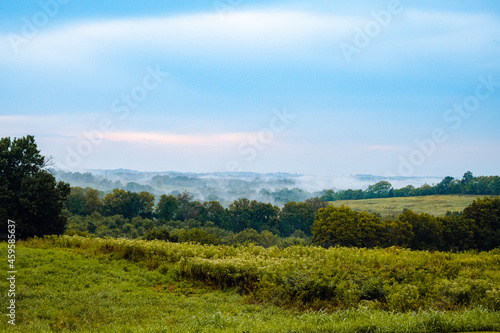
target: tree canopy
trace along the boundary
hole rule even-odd
[[[15,221],[16,225],[16,238],[25,238],[50,234],[60,234],[65,231],[67,219],[62,212],[64,203],[70,192],[69,184],[62,182],[57,182],[54,176],[45,170],[47,160],[39,152],[33,136],[28,136],[11,140],[10,137],[0,139],[0,229],[7,230],[8,219]]]

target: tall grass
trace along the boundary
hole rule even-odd
[[[365,302],[356,308],[334,311],[300,311],[264,304],[250,304],[233,290],[215,290],[202,284],[186,281],[178,274],[179,263],[164,263],[154,270],[145,269],[144,265],[121,259],[125,253],[109,251],[134,247],[144,247],[143,244],[120,244],[111,240],[91,241],[75,237],[41,240],[18,244],[16,265],[18,270],[16,327],[7,324],[5,318],[0,321],[0,331],[37,333],[42,332],[237,332],[349,332],[447,332],[500,330],[499,313],[480,306],[458,311],[423,310],[402,312],[373,309]],[[187,260],[192,255],[202,254],[206,249],[210,253],[220,249],[178,244],[172,249],[168,243],[162,245],[172,253],[171,259]],[[277,255],[279,251],[263,252],[257,248],[227,249],[226,257],[252,251],[258,255],[268,254],[270,258]],[[156,253],[136,251],[129,259],[139,259],[139,252],[146,256],[163,256],[162,247],[154,243],[151,247]],[[0,304],[6,304],[7,293],[0,293]],[[314,249],[301,249],[298,258]],[[7,281],[1,280],[0,287],[5,290]],[[6,244],[1,243],[0,248],[5,254]],[[0,267],[6,270],[6,263],[2,261]],[[337,259],[344,260],[341,252]],[[76,246],[70,248],[56,247],[63,246]]]
[[[337,206],[345,205],[358,212],[365,211],[371,213],[375,213],[379,214],[383,217],[395,217],[405,209],[409,209],[416,213],[427,213],[434,216],[444,216],[448,211],[455,212],[461,212],[476,199],[486,197],[475,195],[433,195],[429,196],[407,197],[385,198],[354,200],[342,200],[331,202],[332,205]]]
[[[124,259],[140,263],[149,269],[156,269],[168,264],[173,264],[177,273],[183,278],[204,283],[220,289],[235,288],[251,302],[263,302],[281,306],[302,309],[326,309],[331,310],[364,308],[403,312],[416,311],[424,309],[443,310],[461,310],[479,306],[494,311],[500,310],[500,251],[455,253],[412,251],[395,247],[384,249],[331,248],[295,246],[283,249],[273,247],[266,249],[256,246],[214,246],[154,241],[85,238],[77,236],[53,237],[30,240],[26,245],[34,247],[64,247],[96,255],[105,254],[117,259]]]

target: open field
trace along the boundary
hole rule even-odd
[[[405,197],[353,200],[342,200],[330,202],[332,205],[337,206],[345,205],[356,211],[365,211],[379,214],[383,217],[393,217],[398,215],[405,209],[409,209],[416,213],[427,213],[436,216],[444,216],[448,211],[455,212],[460,212],[478,198],[488,197],[487,196],[469,195],[433,195],[431,196]]]
[[[500,281],[500,252],[454,254],[418,252],[393,248],[377,250],[338,248],[295,247],[281,250],[276,248],[209,246],[140,241],[91,239],[65,236],[18,243],[16,257],[18,276],[16,283],[16,326],[11,328],[4,317],[0,324],[0,331],[25,332],[307,332],[428,332],[500,331],[499,299]],[[9,300],[5,292],[0,295],[0,302],[5,305]],[[3,279],[0,284],[2,290],[7,290],[7,282]],[[6,253],[6,243],[1,243],[2,253]],[[7,267],[4,259],[1,265],[5,272]]]

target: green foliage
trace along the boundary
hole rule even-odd
[[[177,211],[178,205],[177,201],[175,196],[171,195],[165,195],[165,194],[160,196],[160,199],[155,211],[158,217],[165,220],[173,220]]]
[[[411,251],[393,247],[385,249],[329,248],[296,246],[283,249],[276,247],[240,246],[181,244],[160,241],[122,240],[62,236],[31,240],[26,244],[32,247],[50,247],[77,248],[82,252],[97,255],[105,254],[117,259],[131,260],[151,269],[175,265],[179,277],[191,281],[199,281],[222,289],[235,288],[252,302],[261,302],[300,309],[327,309],[331,310],[358,309],[385,310],[403,312],[433,309],[439,311],[462,310],[479,307],[497,312],[498,304],[496,297],[500,288],[500,254],[498,250],[487,252],[448,253]]]
[[[365,198],[369,199],[370,198],[384,198],[389,196],[389,193],[392,187],[392,186],[389,182],[385,181],[381,181],[373,185],[368,186],[368,187],[365,192]]]
[[[358,213],[345,206],[335,207],[331,206],[319,210],[317,214],[316,219],[312,227],[313,242],[324,247],[341,246],[360,246],[360,231],[357,225],[356,217]]]
[[[471,205],[465,208],[462,215],[464,219],[470,219],[474,220],[476,231],[474,237],[476,246],[481,250],[487,250],[500,247],[500,196],[493,199],[487,198],[475,200]]]
[[[181,242],[193,242],[201,244],[218,245],[220,242],[220,240],[212,234],[206,232],[206,231],[196,228],[194,228],[189,230],[185,231],[184,230],[178,234],[178,240]]]
[[[102,213],[103,204],[100,198],[100,192],[94,189],[88,188],[84,189],[80,187],[71,187],[71,191],[66,201],[66,209],[73,214],[83,216],[92,214],[93,212],[97,212]]]
[[[433,195],[458,194],[481,195],[500,195],[500,176],[486,176],[474,177],[470,171],[467,171],[461,180],[454,179],[453,177],[447,176],[441,182],[434,186],[425,184],[418,188],[411,185],[398,189],[393,189],[391,184],[387,181],[381,181],[368,187],[365,191],[361,190],[354,190],[350,189],[337,192],[333,190],[325,190],[323,195],[321,196],[321,200],[326,201],[349,200],[356,200],[378,198],[401,197],[426,196]]]
[[[469,250],[478,248],[475,242],[475,235],[477,231],[477,226],[474,220],[465,218],[457,214],[450,214],[438,218],[439,223],[441,223],[443,227],[442,244],[441,250],[448,251],[452,251]]]
[[[147,241],[154,240],[173,241],[177,241],[177,238],[173,239],[170,234],[167,228],[161,227],[163,228],[155,228],[147,231],[143,237],[144,240],[149,240]]]
[[[198,218],[201,222],[205,224],[211,222],[216,226],[223,229],[232,230],[231,221],[228,211],[217,201],[212,201],[208,202],[204,202],[202,205],[201,213]]]
[[[34,240],[27,244],[21,244],[16,248],[21,258],[27,258],[18,262],[19,268],[24,273],[16,279],[17,295],[16,327],[8,324],[5,319],[0,322],[0,331],[40,333],[45,332],[131,332],[135,333],[158,332],[172,333],[183,332],[253,332],[257,333],[284,332],[342,332],[347,333],[370,332],[385,332],[426,333],[500,330],[498,312],[480,305],[457,311],[425,310],[403,312],[382,310],[376,301],[360,301],[357,309],[340,309],[334,312],[309,310],[301,311],[251,302],[248,296],[240,296],[232,290],[215,290],[201,283],[186,280],[180,276],[179,265],[171,262],[168,258],[155,269],[147,269],[144,262],[135,263],[118,258],[118,241],[104,241],[96,239],[89,243],[78,242],[77,236],[67,246],[83,246],[77,249],[85,255],[62,249],[57,249],[51,240]],[[184,257],[199,256],[213,252],[210,247],[185,244],[175,244],[176,251],[183,251]],[[296,274],[294,279],[288,279],[287,284],[300,295],[300,290],[314,288],[303,275]],[[498,289],[487,290],[485,299],[498,304]],[[474,255],[465,254],[468,260],[477,257],[476,264],[483,265],[489,263]],[[3,279],[0,283],[1,290],[8,290],[8,281]],[[0,302],[4,304],[8,302],[7,293],[1,293]],[[0,247],[2,252],[7,250],[4,242]],[[6,271],[6,262],[1,262],[1,268]],[[94,252],[100,242],[102,251]],[[173,245],[157,241],[167,247]],[[138,250],[137,243],[133,249]]]
[[[263,247],[267,248],[273,246],[278,246],[282,244],[280,237],[274,234],[269,231],[265,230],[260,233],[253,229],[246,229],[234,235],[234,236],[230,242],[232,244],[252,244]]]
[[[325,247],[339,246],[374,247],[402,246],[417,250],[437,250],[460,251],[473,249],[490,250],[500,246],[500,197],[492,199],[488,198],[476,200],[464,210],[463,214],[456,213],[437,218],[431,215],[424,213],[417,214],[410,210],[406,210],[395,219],[382,221],[378,216],[365,212],[358,213],[343,205],[339,207],[332,206],[319,210],[312,228],[313,238],[313,243]]]
[[[53,175],[45,170],[46,162],[37,147],[34,137],[28,136],[16,139],[4,138],[0,139],[0,229],[7,231],[8,218],[16,222],[16,238],[24,238],[49,234],[62,234],[66,228],[67,217],[63,213],[64,203],[70,192],[69,184],[62,182],[57,182]]]
[[[302,203],[302,202],[297,203],[292,201],[285,204],[280,213],[279,228],[281,235],[286,237],[291,235],[297,231],[302,231],[305,235],[310,236],[311,234],[311,229],[318,209],[326,207],[325,202],[320,202],[319,207],[311,201]]]
[[[435,217],[425,213],[417,214],[409,210],[407,210],[398,216],[398,221],[412,225],[413,236],[409,245],[411,249],[428,250],[434,250],[442,248],[442,244],[443,226]]]
[[[254,229],[258,231],[267,230],[277,233],[279,226],[279,215],[280,209],[277,207],[269,203],[263,203],[255,201],[256,200],[251,201],[247,199],[240,199],[230,204],[228,212],[229,212],[234,233],[235,232],[240,232],[246,229]]]
[[[136,193],[119,189],[114,189],[113,192],[106,195],[103,202],[103,211],[106,216],[117,215],[122,215],[127,218],[130,219],[137,216],[146,217],[152,217],[154,205],[154,196],[147,192]]]
[[[378,216],[365,212],[357,213],[348,207],[344,206],[337,207],[329,206],[318,211],[316,218],[312,227],[313,243],[324,247],[341,246],[372,247],[382,246],[401,245],[402,240],[399,235],[405,233],[405,229],[396,230],[403,227],[401,223],[383,222]]]
[[[419,300],[420,296],[418,287],[414,285],[410,284],[405,284],[403,285],[396,285],[392,286],[393,291],[390,291],[387,302],[390,310],[401,312],[405,312],[417,309],[419,308],[420,304]]]
[[[73,214],[79,215],[81,216],[86,215],[85,200],[85,195],[84,190],[80,187],[72,187],[70,190],[70,194],[67,199],[65,203],[67,210]]]

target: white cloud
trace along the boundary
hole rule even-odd
[[[169,59],[196,62],[202,59],[222,63],[238,61],[243,63],[303,60],[313,63],[346,65],[339,46],[341,42],[352,44],[357,28],[362,29],[375,18],[369,15],[355,16],[299,11],[286,11],[274,9],[237,11],[226,16],[222,21],[216,12],[166,17],[119,19],[75,23],[42,31],[17,54],[9,47],[7,35],[1,36],[0,63],[43,66],[50,65],[78,65],[88,63],[96,64],[119,55],[124,58],[151,54]],[[489,14],[469,14],[449,12],[424,11],[403,7],[403,13],[394,15],[388,26],[382,28],[380,35],[374,37],[370,45],[369,62],[389,62],[396,58],[425,54],[429,56],[437,54],[475,54],[500,34],[500,24],[497,17]],[[372,50],[372,45],[379,45]]]
[[[223,22],[217,14],[195,14],[180,16],[155,18],[121,19],[80,23],[40,32],[38,36],[31,40],[18,55],[13,52],[3,52],[3,60],[56,64],[76,64],[96,58],[108,53],[135,52],[161,51],[168,56],[193,57],[201,56],[239,55],[247,58],[269,56],[269,50],[277,51],[281,55],[292,51],[300,53],[300,49],[319,39],[337,39],[349,33],[359,21],[348,17],[297,12],[267,11],[246,11],[230,14]],[[3,43],[2,48],[9,48]]]
[[[136,132],[110,132],[103,135],[104,139],[112,141],[133,143],[156,144],[174,146],[187,146],[204,147],[208,146],[221,145],[225,146],[230,145],[236,145],[248,139],[248,137],[257,135],[254,133],[224,133],[209,135],[184,135],[164,133]]]

